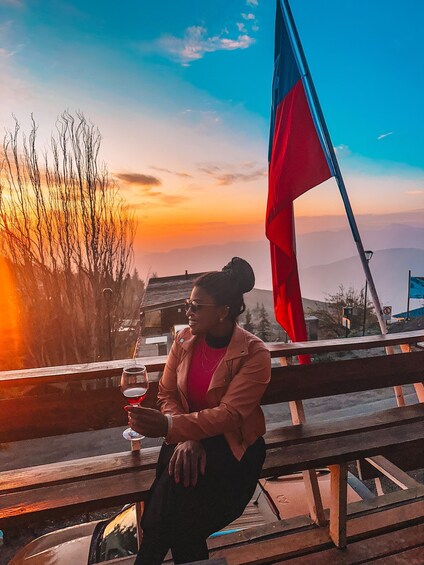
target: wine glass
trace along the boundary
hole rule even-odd
[[[135,365],[137,364],[124,368],[121,376],[120,387],[121,391],[131,405],[139,405],[144,399],[147,393],[149,385],[147,371],[145,365]],[[128,440],[140,440],[146,437],[129,428],[127,428],[123,433],[123,437]]]

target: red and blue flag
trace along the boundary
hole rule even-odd
[[[274,68],[269,157],[269,187],[266,218],[266,235],[270,242],[275,314],[277,320],[287,333],[292,341],[305,341],[307,337],[297,268],[293,201],[300,195],[334,175],[332,168],[318,124],[307,95],[307,88],[296,51],[294,40],[289,29],[288,17],[283,5],[284,0],[277,0]]]

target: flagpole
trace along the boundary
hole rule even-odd
[[[299,54],[302,66],[301,73],[306,82],[310,96],[312,100],[312,106],[311,111],[316,113],[323,138],[339,189],[344,205],[347,216],[354,240],[356,244],[361,262],[373,301],[381,332],[383,334],[387,334],[387,327],[384,318],[380,301],[378,296],[359,232],[336,155],[314,85],[293,17],[288,0],[280,0],[286,16],[289,22],[288,30],[293,36],[295,48],[294,53]]]

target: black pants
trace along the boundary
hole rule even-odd
[[[171,549],[174,562],[178,564],[208,559],[207,537],[221,529],[240,516],[253,495],[265,457],[265,444],[262,437],[249,447],[240,462],[233,456],[223,435],[202,440],[207,459],[205,475],[199,477],[195,487],[185,487],[181,484],[176,484],[173,477],[168,476],[168,464],[176,445],[163,445],[159,457],[156,478],[152,486],[141,523],[143,530],[143,541],[134,565],[161,565],[168,550]]]

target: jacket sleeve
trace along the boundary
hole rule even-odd
[[[182,353],[178,349],[179,347],[175,341],[174,341],[168,356],[162,377],[159,382],[158,391],[157,402],[160,409],[163,414],[169,414],[173,416],[177,414],[184,414],[185,411],[181,403],[180,396],[177,386],[177,368],[179,361],[179,357]]]
[[[173,415],[171,428],[166,438],[167,443],[176,443],[188,440],[198,440],[238,429],[260,403],[261,398],[270,380],[271,372],[271,363],[269,351],[259,342],[253,345],[252,351],[246,358],[240,369],[234,376],[218,406],[187,414]]]

